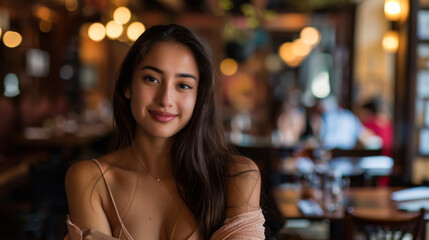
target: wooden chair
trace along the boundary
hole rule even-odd
[[[394,240],[395,239],[411,239],[415,240],[419,239],[423,239],[424,229],[423,230],[424,222],[425,210],[421,208],[421,211],[410,217],[395,219],[396,218],[388,219],[382,219],[369,217],[359,216],[354,213],[352,208],[348,208],[345,212],[344,234],[345,240],[378,239]],[[404,236],[408,235],[411,234],[412,238],[404,238]]]

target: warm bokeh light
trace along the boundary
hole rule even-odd
[[[6,46],[10,48],[14,48],[20,45],[22,41],[22,37],[18,32],[12,31],[9,31],[5,32],[3,37],[3,41]]]
[[[238,68],[238,64],[237,63],[234,59],[230,58],[227,58],[223,60],[222,61],[220,64],[220,69],[221,73],[227,76],[229,76],[233,75],[237,72]]]
[[[0,39],[2,35],[2,28],[0,26]]]
[[[78,0],[65,0],[65,5],[66,9],[70,12],[73,12],[77,10],[78,6]]]
[[[299,66],[303,58],[295,54],[293,50],[293,43],[289,42],[284,42],[280,47],[278,51],[278,53],[280,57],[287,65],[291,67],[295,67]]]
[[[113,19],[106,24],[106,34],[109,38],[114,39],[118,38],[122,33],[123,31],[123,26],[115,21]]]
[[[127,24],[131,17],[131,13],[129,9],[125,7],[119,7],[114,11],[113,18],[115,21],[121,24]]]
[[[48,20],[52,18],[51,10],[47,7],[39,5],[36,5],[33,10],[35,15],[39,18],[41,19]]]
[[[308,55],[311,51],[311,46],[307,44],[301,39],[295,39],[292,44],[292,52],[296,55],[300,57],[304,57]]]
[[[383,49],[387,52],[396,52],[398,48],[399,44],[399,37],[397,32],[395,31],[390,31],[386,32],[383,38],[382,43]]]
[[[294,59],[295,57],[295,56],[292,52],[292,43],[290,42],[285,42],[279,47],[278,54],[283,61],[287,62]]]
[[[94,23],[92,24],[91,24],[88,30],[88,34],[89,38],[93,40],[94,41],[100,41],[105,38],[106,32],[104,25],[100,23]]]
[[[312,27],[305,27],[300,33],[300,37],[304,43],[305,43],[313,47],[319,43],[321,39],[321,36],[319,32],[316,28]]]
[[[146,30],[145,26],[141,23],[139,22],[133,22],[128,26],[127,33],[128,38],[133,41],[136,41],[141,34]]]
[[[402,0],[385,0],[384,9],[385,15],[388,20],[396,21],[399,20],[401,13],[401,5],[400,1]]]
[[[39,28],[41,32],[47,33],[47,32],[51,31],[52,27],[52,25],[51,21],[47,20],[42,20],[44,19],[40,20],[39,24]]]

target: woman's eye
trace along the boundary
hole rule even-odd
[[[144,77],[144,81],[145,80],[149,82],[154,83],[158,82],[158,81],[155,77],[147,76],[148,77]]]
[[[179,84],[179,87],[182,89],[192,89],[192,87],[187,84]]]

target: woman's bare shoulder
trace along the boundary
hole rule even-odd
[[[226,215],[227,217],[231,217],[242,213],[259,209],[260,205],[259,203],[260,199],[261,176],[259,169],[257,165],[254,161],[249,158],[242,156],[238,155],[234,155],[231,159],[229,167],[228,196],[227,203],[228,205]]]
[[[228,169],[229,171],[229,175],[233,177],[243,175],[243,176],[256,175],[260,175],[259,170],[259,168],[255,162],[251,159],[247,157],[240,155],[232,155],[230,158]]]
[[[66,188],[69,188],[73,186],[80,186],[88,184],[93,183],[95,182],[97,178],[101,176],[101,173],[95,162],[92,160],[84,160],[75,163],[68,169],[65,180]]]
[[[110,233],[108,220],[102,205],[103,201],[102,196],[106,196],[106,191],[103,184],[103,181],[100,181],[102,176],[101,172],[95,161],[91,160],[84,160],[75,163],[70,167],[66,175],[65,181],[65,185],[70,217],[74,224],[82,228],[93,228],[108,234]],[[104,165],[106,163],[99,163]]]
[[[111,177],[116,168],[122,168],[122,166],[117,163],[122,163],[121,156],[123,156],[123,152],[119,150],[107,154],[98,158],[89,160],[84,160],[74,163],[68,170],[66,176],[66,188],[68,183],[80,183],[84,184],[95,183],[101,177],[101,173],[109,173],[107,177]],[[98,163],[101,167],[101,170],[98,165]]]

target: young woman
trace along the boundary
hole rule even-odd
[[[227,146],[215,104],[216,79],[212,64],[205,48],[197,36],[187,28],[175,24],[154,26],[145,31],[131,48],[123,62],[118,75],[113,99],[115,123],[115,151],[98,159],[78,162],[69,169],[66,178],[66,190],[70,213],[67,221],[69,232],[65,239],[253,239],[264,239],[264,218],[259,205],[261,180],[258,168],[250,159],[235,154]]]

